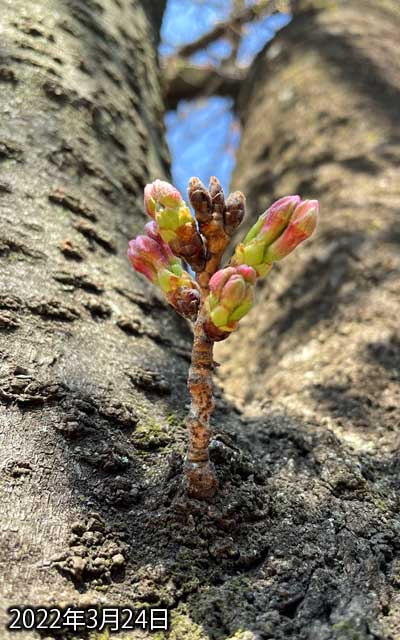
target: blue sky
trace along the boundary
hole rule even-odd
[[[207,184],[210,176],[215,174],[220,179],[226,193],[229,188],[230,179],[235,160],[235,154],[240,138],[240,129],[238,121],[233,114],[231,100],[219,97],[213,97],[194,101],[181,101],[176,111],[171,111],[166,114],[167,137],[172,156],[172,170],[174,183],[184,195],[189,178],[194,175]],[[168,0],[162,28],[160,51],[161,56],[171,55],[178,46],[190,42],[210,29],[215,23],[228,17],[231,5],[230,0]],[[246,66],[252,59],[274,35],[276,31],[288,23],[289,17],[283,14],[277,14],[248,25],[238,53],[238,63]],[[213,43],[206,51],[199,51],[190,59],[200,64],[215,64],[229,53],[229,43],[222,41]]]

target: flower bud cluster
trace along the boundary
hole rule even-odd
[[[135,269],[161,288],[170,304],[182,315],[195,320],[201,307],[206,334],[214,341],[226,338],[237,326],[240,319],[249,312],[254,303],[254,290],[257,277],[265,275],[271,268],[273,263],[284,258],[313,233],[317,223],[318,213],[318,200],[303,200],[297,195],[284,197],[274,203],[262,214],[236,249],[228,267],[217,269],[230,237],[242,221],[245,213],[245,198],[241,192],[234,192],[225,200],[221,184],[216,178],[212,176],[208,190],[196,177],[191,179],[189,185],[189,198],[194,210],[194,217],[177,189],[166,181],[157,180],[145,186],[144,197],[145,210],[152,220],[145,227],[146,235],[140,235],[129,243],[128,257]],[[196,280],[185,270],[182,258],[196,271]]]
[[[192,319],[196,317],[198,311],[200,300],[199,288],[196,282],[184,268],[181,260],[173,254],[169,246],[162,238],[154,220],[145,226],[146,235],[140,235],[129,242],[128,257],[135,270],[144,275],[154,284],[158,285],[164,293],[168,301],[180,314]]]
[[[296,195],[285,197],[277,201],[266,211],[260,216],[258,220],[248,233],[243,242],[238,245],[231,261],[232,265],[246,264],[253,267],[256,271],[258,276],[264,276],[270,269],[273,262],[283,259],[295,249],[297,245],[309,237],[316,227],[318,214],[318,203],[315,199],[302,201],[300,197]]]
[[[205,250],[203,242],[195,221],[189,209],[178,190],[166,181],[156,180],[146,186],[144,193],[144,203],[146,212],[156,223],[162,238],[169,246],[175,255],[180,257],[190,264],[195,271],[200,271],[205,265]]]
[[[206,332],[214,339],[222,339],[222,336],[218,337],[221,333],[229,333],[236,329],[239,321],[243,316],[247,314],[254,304],[254,287],[256,280],[256,273],[253,268],[243,264],[236,267],[230,266],[217,271],[211,278],[209,284],[210,292],[205,301],[205,310],[207,315]]]

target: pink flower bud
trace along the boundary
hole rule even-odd
[[[253,305],[254,299],[254,285],[256,281],[256,274],[253,268],[246,265],[241,265],[237,267],[227,267],[216,272],[211,278],[209,284],[210,292],[205,302],[205,308],[208,317],[205,326],[206,331],[214,340],[218,332],[231,332],[236,328],[239,320],[250,310]],[[212,325],[219,331],[213,331]]]
[[[144,203],[147,214],[156,222],[158,232],[164,242],[168,244],[173,253],[188,262],[194,270],[199,271],[204,267],[205,259],[205,250],[201,236],[198,231],[195,220],[180,193],[175,187],[165,181],[155,180],[153,183],[146,185],[144,192]],[[150,235],[154,228],[150,226]]]
[[[182,315],[191,319],[196,317],[200,303],[200,297],[198,285],[192,278],[188,272],[184,270],[181,260],[174,255],[168,246],[159,235],[157,225],[152,221],[146,225],[146,236],[141,235],[129,242],[128,257],[134,269],[159,286],[165,295],[169,303]]]
[[[295,208],[301,201],[298,195],[287,196],[280,199],[273,203],[259,218],[247,234],[243,242],[246,247],[255,239],[262,241],[264,246],[269,245],[282,231],[286,227]]]
[[[161,236],[158,228],[156,222],[152,220],[145,225],[145,229],[147,236],[157,242],[165,256],[167,256],[173,263],[176,259],[168,244],[163,240]]]
[[[254,269],[251,267],[247,265],[243,264],[236,267],[236,272],[242,276],[246,282],[247,282],[254,285],[256,283],[256,279],[257,277]]]
[[[268,263],[283,259],[296,248],[298,244],[310,237],[315,229],[317,224],[319,205],[317,200],[307,200],[300,203],[295,209],[288,225],[284,231],[268,248],[263,259]]]
[[[225,267],[227,268],[221,269],[214,274],[211,278],[209,282],[209,287],[211,292],[217,297],[219,296],[221,292],[223,287],[229,278],[236,273],[236,267]]]
[[[165,181],[164,181],[158,179],[153,182],[145,186],[144,193],[144,204],[146,212],[150,217],[154,218],[157,209],[160,205],[165,208],[178,206],[183,203],[182,197],[178,190],[172,185]]]
[[[265,214],[265,218],[259,234],[262,238],[265,246],[267,246],[276,239],[287,225],[295,208],[301,201],[300,196],[294,195],[296,196],[287,196],[277,201],[269,208]]]
[[[156,283],[158,278],[157,274],[159,270],[169,265],[168,257],[163,253],[162,248],[155,240],[146,236],[138,236],[137,238],[129,242],[128,257],[135,270],[146,276],[151,282]]]
[[[281,259],[290,253],[298,244],[312,233],[315,227],[318,213],[318,201],[302,201],[298,195],[281,198],[277,201],[266,211],[261,215],[256,223],[250,230],[242,243],[237,246],[231,262],[232,265],[245,264],[252,266],[260,278],[270,270],[272,262]]]
[[[139,256],[131,252],[129,256],[130,261],[135,270],[143,275],[150,281],[153,283],[157,283],[157,271],[154,266],[146,262]]]
[[[145,224],[145,229],[147,236],[158,242],[162,241],[157,224],[152,220]]]

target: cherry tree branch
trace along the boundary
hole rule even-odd
[[[237,55],[243,33],[243,26],[252,21],[260,19],[266,15],[284,11],[291,11],[293,0],[256,0],[250,7],[246,7],[243,0],[233,0],[231,15],[227,20],[216,24],[211,30],[194,41],[177,49],[175,53],[164,60],[164,97],[167,109],[175,109],[179,101],[183,99],[191,100],[200,97],[213,95],[228,96],[236,99],[240,85],[247,73],[249,67],[242,67],[237,64]],[[197,65],[188,61],[187,58],[197,51],[205,48],[222,37],[226,37],[230,41],[232,50],[228,56],[222,60],[219,65]]]
[[[212,29],[195,40],[181,47],[176,51],[175,56],[179,58],[185,58],[189,57],[198,51],[207,47],[215,41],[235,31],[246,23],[259,19],[265,15],[275,13],[279,10],[277,6],[277,0],[259,0],[252,5],[244,8],[235,14],[230,16],[227,20],[217,23]]]
[[[172,63],[172,61],[166,65],[164,72],[164,96],[165,104],[167,109],[175,109],[179,101],[183,99],[194,99],[198,97],[213,95],[228,96],[235,99],[238,93],[240,85],[247,72],[247,68],[241,68],[237,66],[226,68],[220,67],[216,68],[211,66],[199,66],[183,61]]]

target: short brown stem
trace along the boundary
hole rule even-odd
[[[199,499],[203,499],[211,497],[215,494],[218,484],[214,468],[209,458],[209,443],[211,435],[210,423],[210,416],[214,408],[214,402],[212,390],[213,352],[213,342],[206,334],[204,330],[204,309],[201,308],[194,326],[194,337],[191,366],[189,371],[188,386],[191,396],[191,406],[187,423],[189,435],[189,442],[185,465],[186,486],[189,496]]]
[[[239,192],[230,195],[226,204],[222,187],[218,179],[212,175],[208,191],[198,178],[192,178],[189,183],[188,194],[195,213],[200,233],[204,239],[206,251],[205,264],[194,267],[197,281],[200,286],[201,305],[194,327],[194,339],[188,385],[191,396],[191,408],[187,423],[189,434],[189,445],[185,465],[186,482],[188,494],[199,499],[211,497],[215,494],[218,484],[214,468],[209,459],[209,443],[211,435],[210,416],[214,408],[212,389],[213,349],[214,342],[225,339],[230,334],[220,330],[211,323],[204,306],[209,292],[209,281],[219,268],[221,259],[230,240],[230,236],[243,219],[245,206],[244,196]]]

